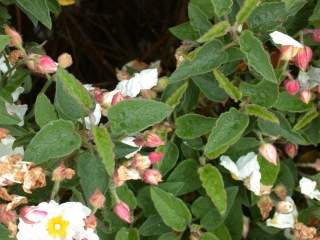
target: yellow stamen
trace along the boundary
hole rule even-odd
[[[50,219],[47,224],[47,230],[50,236],[54,237],[55,238],[65,238],[67,235],[67,229],[69,225],[69,222],[65,220],[64,220],[62,216],[57,216]]]

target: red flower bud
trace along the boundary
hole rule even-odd
[[[300,69],[304,71],[308,68],[309,64],[312,59],[313,53],[311,48],[307,46],[303,47],[305,48],[300,49],[295,57],[295,65],[300,68]]]
[[[264,144],[260,145],[259,149],[259,153],[269,162],[272,164],[277,165],[278,156],[277,151],[274,145],[267,143],[268,144]]]
[[[26,62],[27,67],[32,71],[37,73],[44,74],[49,74],[54,73],[57,71],[58,65],[55,61],[51,60],[53,59],[48,56],[35,54],[30,54]]]
[[[303,90],[300,94],[300,98],[302,101],[303,102],[306,104],[308,104],[310,101],[312,97],[312,93],[310,89],[307,89]]]
[[[125,203],[121,201],[119,201],[115,206],[113,209],[113,212],[122,220],[128,223],[131,223],[132,221],[130,213],[130,209],[128,205]]]
[[[287,143],[284,148],[287,155],[292,159],[297,155],[297,151],[298,149],[297,145],[291,143]]]
[[[164,143],[160,137],[156,134],[152,132],[148,132],[146,136],[146,140],[144,142],[144,146],[148,147],[153,148],[163,145],[164,145]]]
[[[112,98],[111,104],[112,106],[118,103],[119,102],[124,100],[125,98],[120,91],[116,93]]]
[[[312,36],[314,41],[316,42],[320,42],[320,28],[319,28],[317,30],[316,28],[313,32],[313,35]]]
[[[99,209],[103,208],[105,203],[105,197],[102,192],[98,189],[96,189],[96,190],[91,196],[89,199],[90,204],[94,207],[94,208]]]
[[[162,177],[160,171],[157,169],[150,169],[146,170],[143,174],[143,181],[149,184],[154,185],[158,185],[158,183],[162,181]]]
[[[150,153],[149,153],[148,157],[152,164],[155,164],[159,162],[163,159],[164,154],[161,152],[152,152]]]
[[[288,79],[284,81],[284,86],[286,90],[290,95],[295,95],[298,91],[299,93],[300,86],[299,81],[295,80],[290,80]]]
[[[6,35],[7,35],[11,38],[10,45],[13,46],[17,47],[21,47],[23,42],[21,35],[16,31],[12,28],[11,28],[7,25],[4,26],[4,31]]]

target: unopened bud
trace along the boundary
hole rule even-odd
[[[274,165],[277,165],[278,156],[276,148],[275,149],[274,145],[267,143],[268,144],[264,144],[260,145],[259,149],[259,153],[269,162]]]
[[[300,92],[300,98],[302,101],[303,102],[306,104],[307,104],[311,101],[312,95],[312,93],[310,89],[306,89]]]
[[[152,152],[150,153],[149,153],[148,157],[152,164],[155,164],[160,162],[163,158],[164,154],[161,152]]]
[[[300,68],[300,69],[304,71],[308,68],[309,64],[312,59],[313,55],[312,49],[310,47],[306,46],[304,48],[300,49],[295,57],[295,65]]]
[[[158,185],[158,183],[162,181],[162,177],[160,171],[156,169],[147,169],[143,174],[143,181],[149,184],[154,185]]]
[[[278,184],[274,189],[274,191],[277,196],[280,200],[285,200],[285,197],[286,199],[288,193],[287,190],[286,186],[285,186],[282,184]]]
[[[113,209],[113,212],[122,220],[128,223],[131,223],[132,221],[130,213],[130,209],[128,205],[125,203],[119,200]]]
[[[269,217],[269,215],[273,208],[273,202],[269,195],[265,195],[261,197],[260,198],[257,205],[259,209],[263,220],[264,220]]]
[[[61,54],[58,58],[58,64],[60,67],[65,69],[66,68],[70,67],[73,63],[72,57],[71,55],[67,53],[65,53]]]
[[[296,56],[298,52],[301,48],[296,47],[289,45],[285,45],[280,48],[281,55],[281,59],[286,61],[290,61],[291,60]]]
[[[9,134],[9,130],[4,128],[0,128],[0,140],[6,138]]]
[[[49,74],[54,73],[57,71],[58,65],[55,61],[51,60],[53,59],[48,56],[35,54],[30,54],[26,62],[27,67],[32,71],[37,73],[44,74]]]
[[[125,98],[121,92],[120,91],[116,93],[112,98],[111,105],[113,106],[121,101],[123,101]]]
[[[320,28],[313,30],[313,32],[312,37],[314,41],[319,43],[320,41]]]
[[[70,168],[66,168],[64,164],[62,162],[53,172],[52,177],[52,181],[62,181],[66,179],[70,180],[71,179],[72,179],[75,174],[75,172],[74,170]]]
[[[284,148],[287,155],[292,159],[297,155],[298,146],[296,144],[288,143],[287,143]]]
[[[96,189],[96,190],[91,196],[89,199],[90,204],[94,207],[94,208],[99,209],[103,208],[105,203],[105,197],[102,192],[98,189]]]
[[[97,222],[96,218],[94,214],[92,214],[88,216],[85,220],[85,226],[86,228],[90,228],[95,230],[97,226]]]
[[[21,35],[15,30],[7,25],[4,26],[4,31],[6,35],[7,35],[11,38],[10,43],[10,45],[18,48],[22,47],[23,41]]]
[[[288,79],[284,81],[284,86],[286,90],[290,95],[294,95],[298,93],[300,89],[300,86],[299,81],[295,80],[290,80]]]
[[[154,148],[159,146],[164,145],[164,143],[160,137],[156,134],[152,132],[148,132],[145,137],[144,146],[147,147]]]

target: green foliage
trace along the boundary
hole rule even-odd
[[[58,118],[57,114],[54,107],[51,103],[49,99],[47,98],[45,94],[39,94],[37,97],[35,104],[35,120],[37,124],[41,127],[54,120],[57,120]]]

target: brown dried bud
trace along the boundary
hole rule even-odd
[[[46,182],[45,173],[42,167],[36,167],[31,169],[24,175],[24,177],[23,188],[25,192],[30,193],[32,189],[41,188],[45,186],[46,186]]]
[[[24,57],[24,55],[23,51],[16,49],[12,51],[11,51],[9,55],[8,59],[10,63],[10,64],[14,65],[20,60]]]
[[[73,60],[71,55],[67,53],[65,53],[61,54],[58,58],[58,64],[61,68],[65,68],[64,69],[69,67],[73,64]]]
[[[4,128],[0,128],[0,140],[6,138],[9,134],[9,130]]]
[[[75,174],[75,172],[74,170],[70,168],[66,168],[64,164],[62,162],[59,167],[56,168],[53,172],[52,177],[52,181],[62,181],[66,179],[70,180],[71,179],[72,179]]]
[[[310,240],[315,238],[317,233],[316,228],[312,227],[308,227],[302,223],[296,223],[294,227],[294,236],[296,240]]]
[[[285,186],[282,184],[278,184],[274,189],[274,191],[277,196],[280,200],[285,200],[285,199],[287,196],[287,190],[286,186]]]
[[[265,195],[261,197],[260,198],[258,202],[258,207],[262,216],[263,221],[264,220],[268,218],[271,211],[272,211],[273,207],[273,202],[269,195]]]

